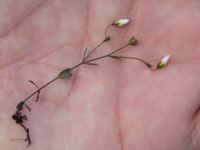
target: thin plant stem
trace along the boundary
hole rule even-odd
[[[106,26],[104,33],[105,39],[107,36],[107,34],[109,27],[112,25],[110,24]]]
[[[141,62],[145,65],[151,70],[153,70],[152,67],[153,66],[149,63],[140,58],[136,57],[132,57],[122,56],[111,55],[110,57],[117,59],[128,59],[137,60]]]
[[[98,57],[88,60],[87,60],[91,54],[95,52],[102,44],[106,42],[104,38],[104,40],[103,41],[99,43],[96,47],[92,49],[86,57],[85,56],[86,51],[85,50],[84,57],[81,63],[79,63],[76,65],[70,68],[72,72],[73,69],[74,71],[74,69],[79,67],[84,64],[91,64],[89,63],[97,60],[102,59],[106,57],[108,57],[113,54],[114,54],[128,46],[129,46],[129,44],[125,44],[125,45],[121,47],[106,55],[105,55]],[[26,98],[23,101],[24,103],[28,101],[31,97],[38,93],[40,93],[40,91],[52,83],[58,79],[60,78],[57,77],[53,79],[41,87],[39,88],[31,94]],[[109,24],[105,29],[105,38],[107,37],[107,31],[110,26]]]
[[[105,43],[104,39],[103,41],[98,44],[93,50],[89,52],[87,56],[83,59],[84,61],[88,59],[86,58],[90,58],[88,57],[93,53],[101,46],[103,46],[101,45]]]
[[[129,46],[129,44],[125,44],[125,45],[105,55],[98,57],[85,61],[85,60],[82,62],[76,65],[69,69],[71,70],[71,71],[79,67],[84,64],[85,64],[98,60],[102,59],[106,57],[110,57],[111,55],[116,53],[128,46]],[[25,103],[26,102],[33,96],[49,85],[58,79],[58,77],[57,77],[53,79],[41,87],[39,88],[31,94],[26,98],[22,101]]]
[[[33,93],[23,100],[23,102],[25,102],[29,99],[36,94],[49,85],[58,79],[57,77],[53,79],[41,87],[37,90],[33,92]]]
[[[104,38],[104,40],[98,44],[94,49],[93,47],[93,50],[89,52],[89,53],[85,58],[84,56],[84,60],[88,60],[86,59],[90,57],[89,56],[93,53],[101,46],[103,46],[101,45],[108,41],[105,39],[108,38],[107,31],[108,33],[108,28],[111,26],[109,25],[105,28],[104,35],[105,33]]]
[[[86,64],[97,60],[102,59],[106,57],[110,57],[110,55],[111,55],[118,52],[119,51],[123,49],[128,46],[129,46],[129,44],[125,44],[125,45],[113,51],[112,52],[105,55],[94,58],[80,63],[72,67],[71,70],[73,70],[84,64]]]
[[[125,45],[117,49],[112,52],[102,56],[89,60],[84,63],[87,63],[92,62],[97,60],[102,59],[106,57],[109,57],[113,54],[118,52],[128,46],[130,45],[128,44]]]

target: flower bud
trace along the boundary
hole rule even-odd
[[[166,67],[171,57],[170,55],[167,55],[163,57],[160,61],[157,66],[157,69],[160,69]]]
[[[122,27],[128,24],[130,21],[129,19],[119,19],[115,20],[112,24],[114,26],[118,27]]]
[[[133,37],[129,39],[128,44],[131,45],[136,45],[137,43],[137,39],[134,37]]]

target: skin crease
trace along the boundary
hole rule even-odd
[[[29,95],[36,88],[26,81],[33,80],[39,87],[51,80],[63,69],[77,64],[80,60],[86,47],[90,50],[104,38],[104,28],[116,18],[130,18],[132,23],[122,29],[110,28],[109,33],[113,38],[91,57],[103,55],[127,43],[128,39],[134,35],[139,41],[138,46],[129,46],[118,54],[125,56],[136,56],[144,59],[155,66],[160,58],[167,54],[173,55],[168,67],[153,73],[140,63],[132,60],[113,60],[109,58],[98,61],[99,66],[82,66],[74,71],[70,79],[57,81],[43,91],[40,96],[40,101],[36,103],[30,100],[28,104],[32,109],[31,113],[26,111],[29,120],[25,124],[30,130],[32,145],[27,149],[34,150],[162,150],[200,150],[200,124],[199,120],[200,92],[199,76],[200,72],[199,64],[200,60],[200,31],[199,27],[200,21],[200,0],[170,0],[166,1],[148,0],[92,0],[88,1],[70,0],[33,0],[29,1],[23,0],[15,3],[11,0],[0,0],[0,86],[0,150],[23,150],[27,144],[20,141],[8,141],[13,138],[21,138],[25,136],[23,129],[14,123],[11,117],[18,102]]]

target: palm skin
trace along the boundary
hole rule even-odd
[[[198,1],[180,0],[172,0],[164,2],[154,0],[148,1],[143,0],[133,1],[115,0],[83,1],[65,0],[51,1],[22,1],[17,3],[1,0],[0,35],[1,78],[0,83],[1,92],[0,103],[0,149],[11,150],[22,150],[26,143],[9,141],[12,138],[21,138],[25,136],[24,132],[11,118],[17,103],[34,91],[35,87],[26,82],[31,79],[41,86],[56,76],[63,68],[70,67],[79,62],[86,47],[90,50],[103,39],[104,28],[116,18],[127,17],[133,21],[130,25],[122,29],[109,29],[113,40],[106,44],[93,55],[93,57],[105,54],[123,45],[128,39],[134,35],[140,43],[136,46],[125,49],[118,54],[125,56],[136,56],[142,58],[155,65],[164,54],[172,54],[172,59],[169,66],[161,70],[153,72],[147,69],[140,63],[130,60],[119,60],[106,59],[97,61],[98,66],[82,66],[74,71],[70,79],[57,81],[43,91],[38,102],[29,101],[29,105],[32,109],[31,113],[26,111],[29,120],[24,124],[31,129],[32,144],[28,149],[35,150],[126,150],[198,150],[200,145],[199,120],[199,75],[200,70],[199,63],[200,50],[199,39],[199,10]]]

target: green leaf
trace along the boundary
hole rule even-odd
[[[57,77],[60,79],[64,79],[68,78],[72,76],[71,70],[72,69],[68,68],[66,69],[65,69],[61,72],[59,73]]]

